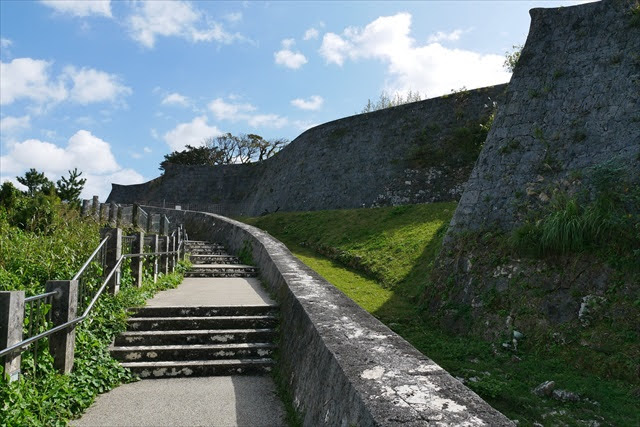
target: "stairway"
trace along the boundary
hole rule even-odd
[[[257,268],[253,266],[241,264],[237,257],[227,254],[223,246],[218,244],[201,241],[188,241],[185,246],[186,252],[191,254],[190,259],[193,265],[191,269],[185,273],[185,277],[257,277]]]
[[[277,321],[277,307],[273,305],[194,305],[190,306],[163,306],[143,307],[132,310],[127,330],[116,338],[110,350],[112,356],[143,379],[153,378],[209,376],[268,373],[275,363],[272,358]],[[227,254],[220,245],[204,242],[188,241],[186,247],[194,264],[189,280],[205,281],[205,286],[216,286],[216,278],[241,277],[253,277],[258,274],[255,267],[240,264],[237,258]]]

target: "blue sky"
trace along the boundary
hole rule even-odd
[[[507,82],[510,76],[502,66],[506,50],[525,42],[530,23],[529,8],[568,6],[580,3],[575,1],[323,2],[293,2],[45,1],[37,2],[1,0],[0,5],[0,155],[0,180],[13,180],[33,166],[55,180],[76,166],[88,179],[83,196],[98,195],[105,200],[113,182],[127,184],[143,182],[159,175],[158,165],[165,154],[223,132],[259,134],[266,138],[284,137],[292,140],[309,127],[360,112],[369,98],[376,100],[381,92],[419,91],[425,97],[435,97],[463,87],[472,88]]]

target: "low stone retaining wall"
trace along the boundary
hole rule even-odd
[[[280,369],[306,426],[328,425],[343,426],[396,425],[415,426],[419,425],[494,426],[514,425],[506,417],[491,407],[478,396],[425,356],[292,255],[284,245],[267,233],[256,228],[215,214],[144,207],[149,212],[166,214],[171,220],[184,223],[191,239],[211,240],[225,244],[230,251],[237,253],[244,248],[250,248],[255,263],[260,269],[262,278],[281,306]]]

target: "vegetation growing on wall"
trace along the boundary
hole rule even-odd
[[[405,95],[397,92],[392,96],[385,91],[381,93],[377,101],[372,102],[369,98],[367,102],[361,113],[367,113],[379,110],[414,102],[420,101],[426,98],[426,96],[422,96],[419,91],[414,92],[410,90]]]

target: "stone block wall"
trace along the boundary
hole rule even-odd
[[[261,163],[242,165],[208,166],[189,166],[175,165],[167,169],[164,175],[146,183],[126,186],[114,184],[108,200],[120,203],[149,202],[170,205],[195,203],[220,205],[227,214],[257,215],[265,211],[298,211],[363,207],[458,200],[478,154],[467,146],[494,110],[494,102],[501,105],[505,84],[492,87],[459,93],[341,119],[321,125],[306,131],[275,156]]]
[[[627,169],[627,175],[640,184],[640,23],[631,10],[638,7],[637,0],[605,0],[600,2],[568,7],[531,10],[531,28],[520,59],[506,92],[505,101],[499,106],[494,123],[453,218],[450,232],[497,227],[509,231],[530,209],[538,209],[550,200],[553,190],[573,191],[589,187],[593,167],[609,162]]]
[[[292,255],[282,243],[259,229],[217,215],[190,211],[168,210],[144,206],[149,213],[165,213],[173,222],[184,224],[190,238],[221,242],[233,253],[237,253],[248,245],[263,280],[280,305],[281,317],[279,345],[279,368],[288,385],[296,407],[303,416],[304,426],[333,425],[393,425],[414,426],[435,425],[504,426],[513,424],[461,383],[364,310]]]

